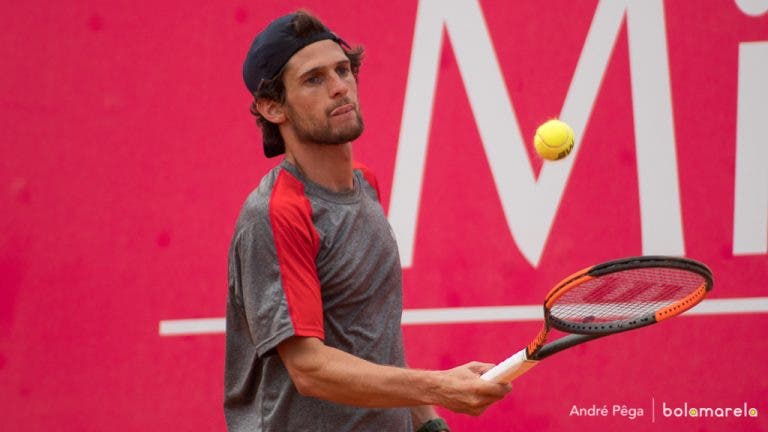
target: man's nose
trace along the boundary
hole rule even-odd
[[[331,77],[329,87],[330,97],[335,98],[341,96],[345,96],[349,90],[349,82],[342,77],[332,73],[332,79]]]

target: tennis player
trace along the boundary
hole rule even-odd
[[[449,431],[445,421],[437,417],[433,404],[457,412],[478,415],[510,391],[510,385],[486,382],[478,377],[494,365],[474,362],[445,371],[414,370],[406,367],[401,330],[402,300],[401,270],[395,238],[381,207],[379,190],[373,173],[352,159],[352,143],[364,130],[358,99],[357,79],[363,48],[353,49],[311,14],[301,11],[276,19],[256,37],[246,57],[243,70],[245,84],[254,97],[251,109],[262,131],[265,156],[285,155],[246,199],[236,225],[229,254],[224,409],[230,431]]]

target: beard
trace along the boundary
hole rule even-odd
[[[332,126],[330,113],[336,108],[345,104],[352,103],[348,100],[343,100],[334,106],[327,109],[324,118],[318,119],[303,115],[294,110],[290,104],[286,104],[286,115],[291,123],[295,134],[297,138],[305,142],[309,142],[322,145],[338,145],[347,143],[356,139],[361,135],[364,129],[363,120],[357,104],[354,109],[355,118],[348,121],[341,125],[336,126]]]

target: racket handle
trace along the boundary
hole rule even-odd
[[[528,360],[526,349],[522,350],[511,356],[488,371],[483,374],[480,378],[485,380],[500,383],[509,383],[526,372],[538,363],[538,360]]]

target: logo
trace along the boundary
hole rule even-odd
[[[750,407],[745,401],[741,407],[690,407],[687,401],[680,407],[672,407],[667,405],[666,402],[662,402],[662,406],[661,413],[663,417],[672,418],[731,418],[754,417],[758,417],[758,410],[754,407]]]
[[[592,404],[588,406],[571,405],[568,417],[620,417],[629,420],[635,420],[645,417],[652,423],[656,423],[657,419],[664,419],[688,421],[703,421],[708,418],[715,422],[719,419],[741,419],[748,421],[759,416],[759,409],[745,401],[741,405],[725,406],[714,406],[694,405],[686,401],[681,404],[669,404],[665,401],[658,401],[653,397],[650,402],[650,407],[624,404]]]

